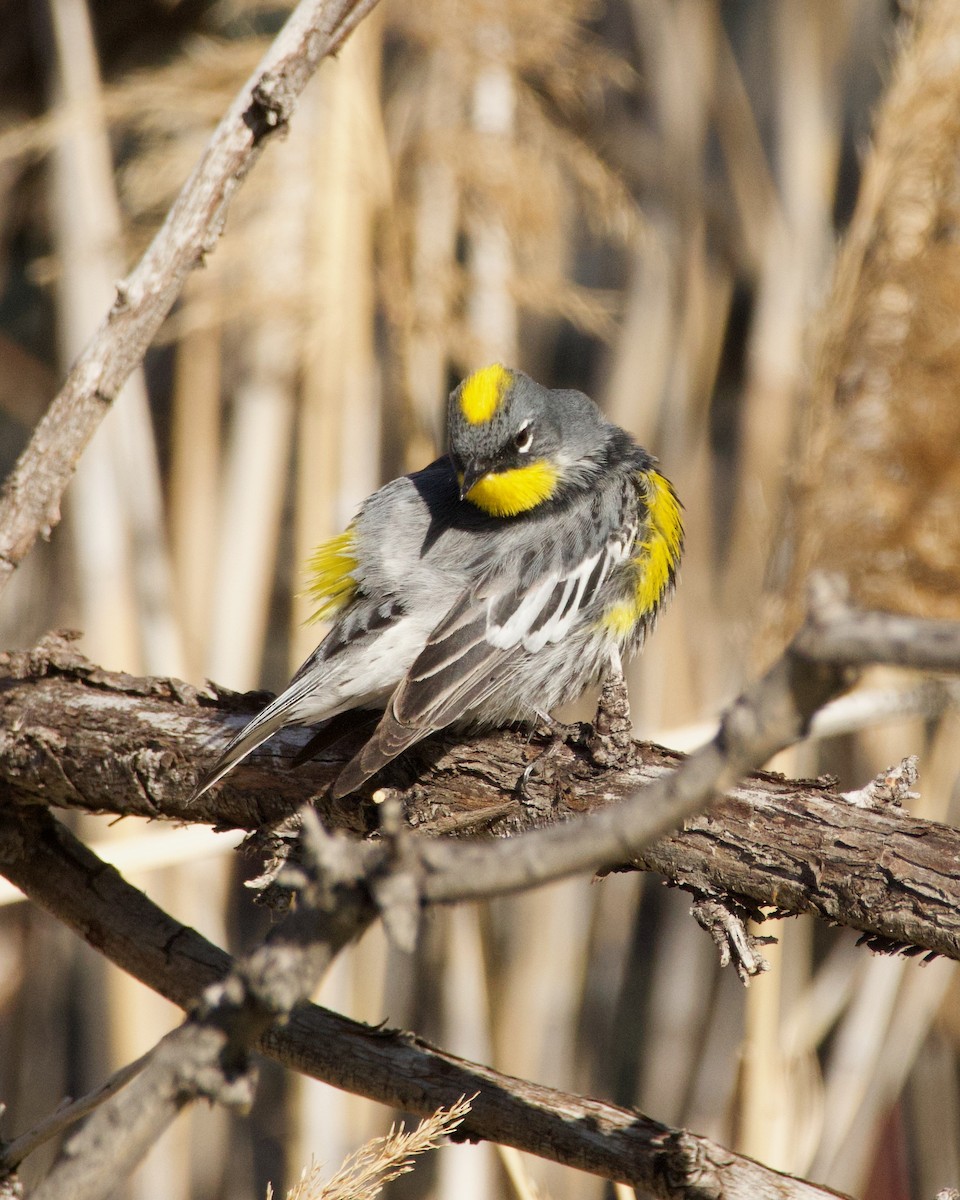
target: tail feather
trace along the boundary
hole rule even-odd
[[[435,669],[435,645],[429,642],[396,690],[372,736],[341,771],[331,790],[332,799],[339,799],[354,791],[390,762],[419,741],[452,724],[496,691],[516,668],[519,649],[508,650],[495,646],[469,631],[462,639],[459,653],[451,657],[439,670]]]
[[[378,711],[371,711],[360,708],[352,709],[333,717],[319,725],[318,730],[295,756],[290,764],[293,769],[298,768],[324,752],[337,752],[343,743],[356,739],[362,732],[366,737],[373,731],[382,714]]]
[[[405,750],[434,731],[429,727],[416,727],[403,725],[396,720],[388,709],[381,719],[373,735],[360,750],[343,768],[332,786],[330,793],[332,799],[337,800],[350,794]]]
[[[281,696],[248,723],[229,743],[212,769],[202,778],[192,796],[196,800],[222,779],[241,761],[282,727],[294,723],[289,720],[289,702],[281,703],[287,697]]]

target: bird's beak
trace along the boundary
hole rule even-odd
[[[464,500],[476,483],[488,473],[490,464],[479,461],[474,461],[467,464],[462,472],[458,475],[460,500]]]

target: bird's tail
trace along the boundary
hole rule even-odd
[[[250,721],[229,743],[212,769],[202,777],[193,795],[196,800],[222,779],[248,755],[282,727],[300,722],[291,720],[292,699],[288,692],[278,697],[259,714]]]

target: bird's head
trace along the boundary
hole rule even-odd
[[[466,378],[450,396],[448,419],[449,452],[459,483],[461,497],[491,515],[502,517],[527,512],[555,498],[562,489],[588,486],[599,472],[611,429],[593,403],[579,391],[547,389],[522,373],[497,364],[483,368]]]

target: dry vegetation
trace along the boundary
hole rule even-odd
[[[679,594],[629,680],[639,734],[685,748],[796,624],[812,567],[841,572],[864,607],[960,618],[960,267],[959,256],[960,12],[952,0],[916,4],[918,28],[872,0],[781,0],[776,6],[711,0],[386,0],[305,91],[287,138],[271,145],[236,201],[222,242],[189,284],[156,345],[94,440],[64,501],[64,524],[26,559],[3,599],[0,645],[19,648],[54,626],[82,628],[84,653],[107,667],[246,688],[280,686],[313,644],[299,575],[312,544],[334,532],[381,479],[427,462],[441,443],[442,397],[464,370],[501,358],[552,384],[583,387],[660,458],[687,505],[688,545]],[[954,965],[875,956],[807,918],[778,924],[770,971],[745,992],[688,915],[689,901],[648,875],[614,875],[432,915],[413,954],[390,946],[379,926],[336,961],[319,999],[354,1018],[409,1028],[452,1051],[547,1085],[606,1098],[715,1139],[771,1165],[857,1195],[919,1200],[960,1179],[960,1026]],[[111,302],[113,282],[146,244],[211,131],[279,24],[275,6],[237,1],[145,5],[137,28],[101,0],[91,5],[100,47],[43,19],[21,29],[0,92],[0,462],[8,469],[61,376]],[[42,915],[15,904],[0,911],[0,1134],[8,1139],[151,1046],[179,1015]],[[150,1199],[283,1196],[312,1159],[334,1166],[391,1123],[383,1108],[266,1065],[249,1121],[194,1106],[153,1153],[124,1194]],[[792,774],[836,773],[852,789],[907,753],[922,757],[921,816],[955,821],[958,768],[955,693],[878,672],[824,740],[777,764]],[[154,899],[218,944],[247,945],[262,929],[230,855],[200,846],[192,863],[174,841],[141,876],[136,855],[150,854],[153,826],[77,818],[81,837],[107,840]],[[482,1145],[445,1147],[385,1189],[390,1198],[606,1197],[603,1181]],[[51,0],[34,8],[81,22],[83,3]]]

